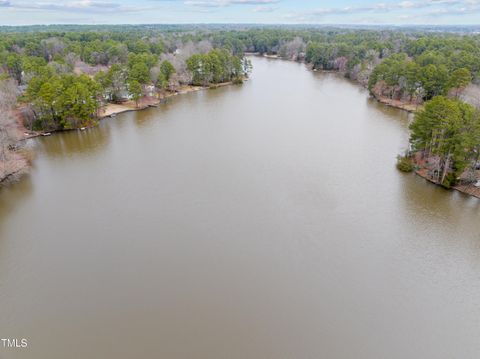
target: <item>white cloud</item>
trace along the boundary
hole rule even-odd
[[[259,5],[261,6],[257,6],[251,11],[258,13],[263,13],[276,11],[278,8],[279,7],[271,6]]]
[[[279,3],[281,0],[187,0],[183,2],[186,5],[198,7],[204,7],[209,8],[218,7],[222,7],[234,5],[250,5],[263,6],[271,4]]]
[[[424,17],[458,15],[465,15],[480,12],[480,0],[406,0],[399,2],[388,2],[390,3],[381,2],[370,5],[362,6],[353,6],[322,8],[316,8],[306,11],[290,13],[284,16],[292,21],[305,22],[315,22],[323,18],[335,16],[360,14],[365,13],[375,14],[384,13],[399,13],[397,18],[404,19],[408,19]]]
[[[96,0],[82,0],[58,2],[44,1],[22,1],[12,2],[8,0],[0,0],[0,6],[23,10],[55,11],[60,12],[83,12],[87,13],[94,12],[130,12],[143,10],[145,8],[123,5],[116,2]]]

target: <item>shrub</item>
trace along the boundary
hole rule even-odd
[[[242,84],[243,84],[244,81],[243,80],[241,77],[238,77],[233,80],[233,84],[237,85]]]
[[[442,186],[448,189],[456,185],[457,181],[457,176],[454,174],[456,173],[449,173],[442,184]]]
[[[403,172],[411,172],[413,171],[415,166],[414,165],[413,161],[410,157],[404,156],[398,156],[397,159],[397,169]]]

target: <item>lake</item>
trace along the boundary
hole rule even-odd
[[[395,170],[396,156],[407,148],[409,114],[371,101],[366,90],[336,74],[312,73],[303,64],[254,57],[252,79],[244,84],[178,96],[157,108],[122,114],[86,131],[63,133],[33,140],[38,154],[29,177],[0,191],[0,338],[28,338],[27,349],[0,349],[0,358],[59,358],[278,359],[317,358],[348,359],[460,358],[480,358],[480,200],[437,187],[414,175],[405,175]]]

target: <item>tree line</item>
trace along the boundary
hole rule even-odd
[[[381,30],[320,28],[273,28],[255,28],[242,31],[221,31],[213,36],[213,42],[229,47],[236,53],[251,52],[274,54],[286,59],[306,61],[313,69],[338,71],[368,87],[371,92],[377,95],[408,102],[422,103],[436,96],[453,94],[460,97],[462,89],[473,83],[480,83],[480,34],[467,34],[428,32],[412,29]]]
[[[0,38],[0,76],[12,80],[17,86],[15,91],[19,96],[19,101],[28,105],[31,115],[26,122],[28,129],[48,131],[70,129],[92,125],[96,122],[101,106],[105,103],[132,100],[138,103],[143,96],[159,96],[162,92],[177,91],[181,86],[190,85],[208,86],[222,82],[241,82],[250,70],[250,65],[243,55],[235,53],[229,48],[213,44],[207,36],[193,36],[185,31],[157,32],[144,27],[134,27],[128,30],[102,31],[72,31],[18,32],[8,33]]]

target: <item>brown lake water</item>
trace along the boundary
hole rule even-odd
[[[131,358],[200,359],[393,359],[416,358],[429,359],[480,359],[480,200],[436,187],[413,175],[403,175],[395,169],[395,158],[408,144],[408,114],[370,101],[367,91],[334,74],[311,73],[301,64],[253,57],[254,73],[246,84],[174,97],[159,108],[120,115],[88,131],[63,133],[35,140],[38,155],[29,178],[0,191],[0,338],[28,338],[27,349],[0,349],[0,359]]]

